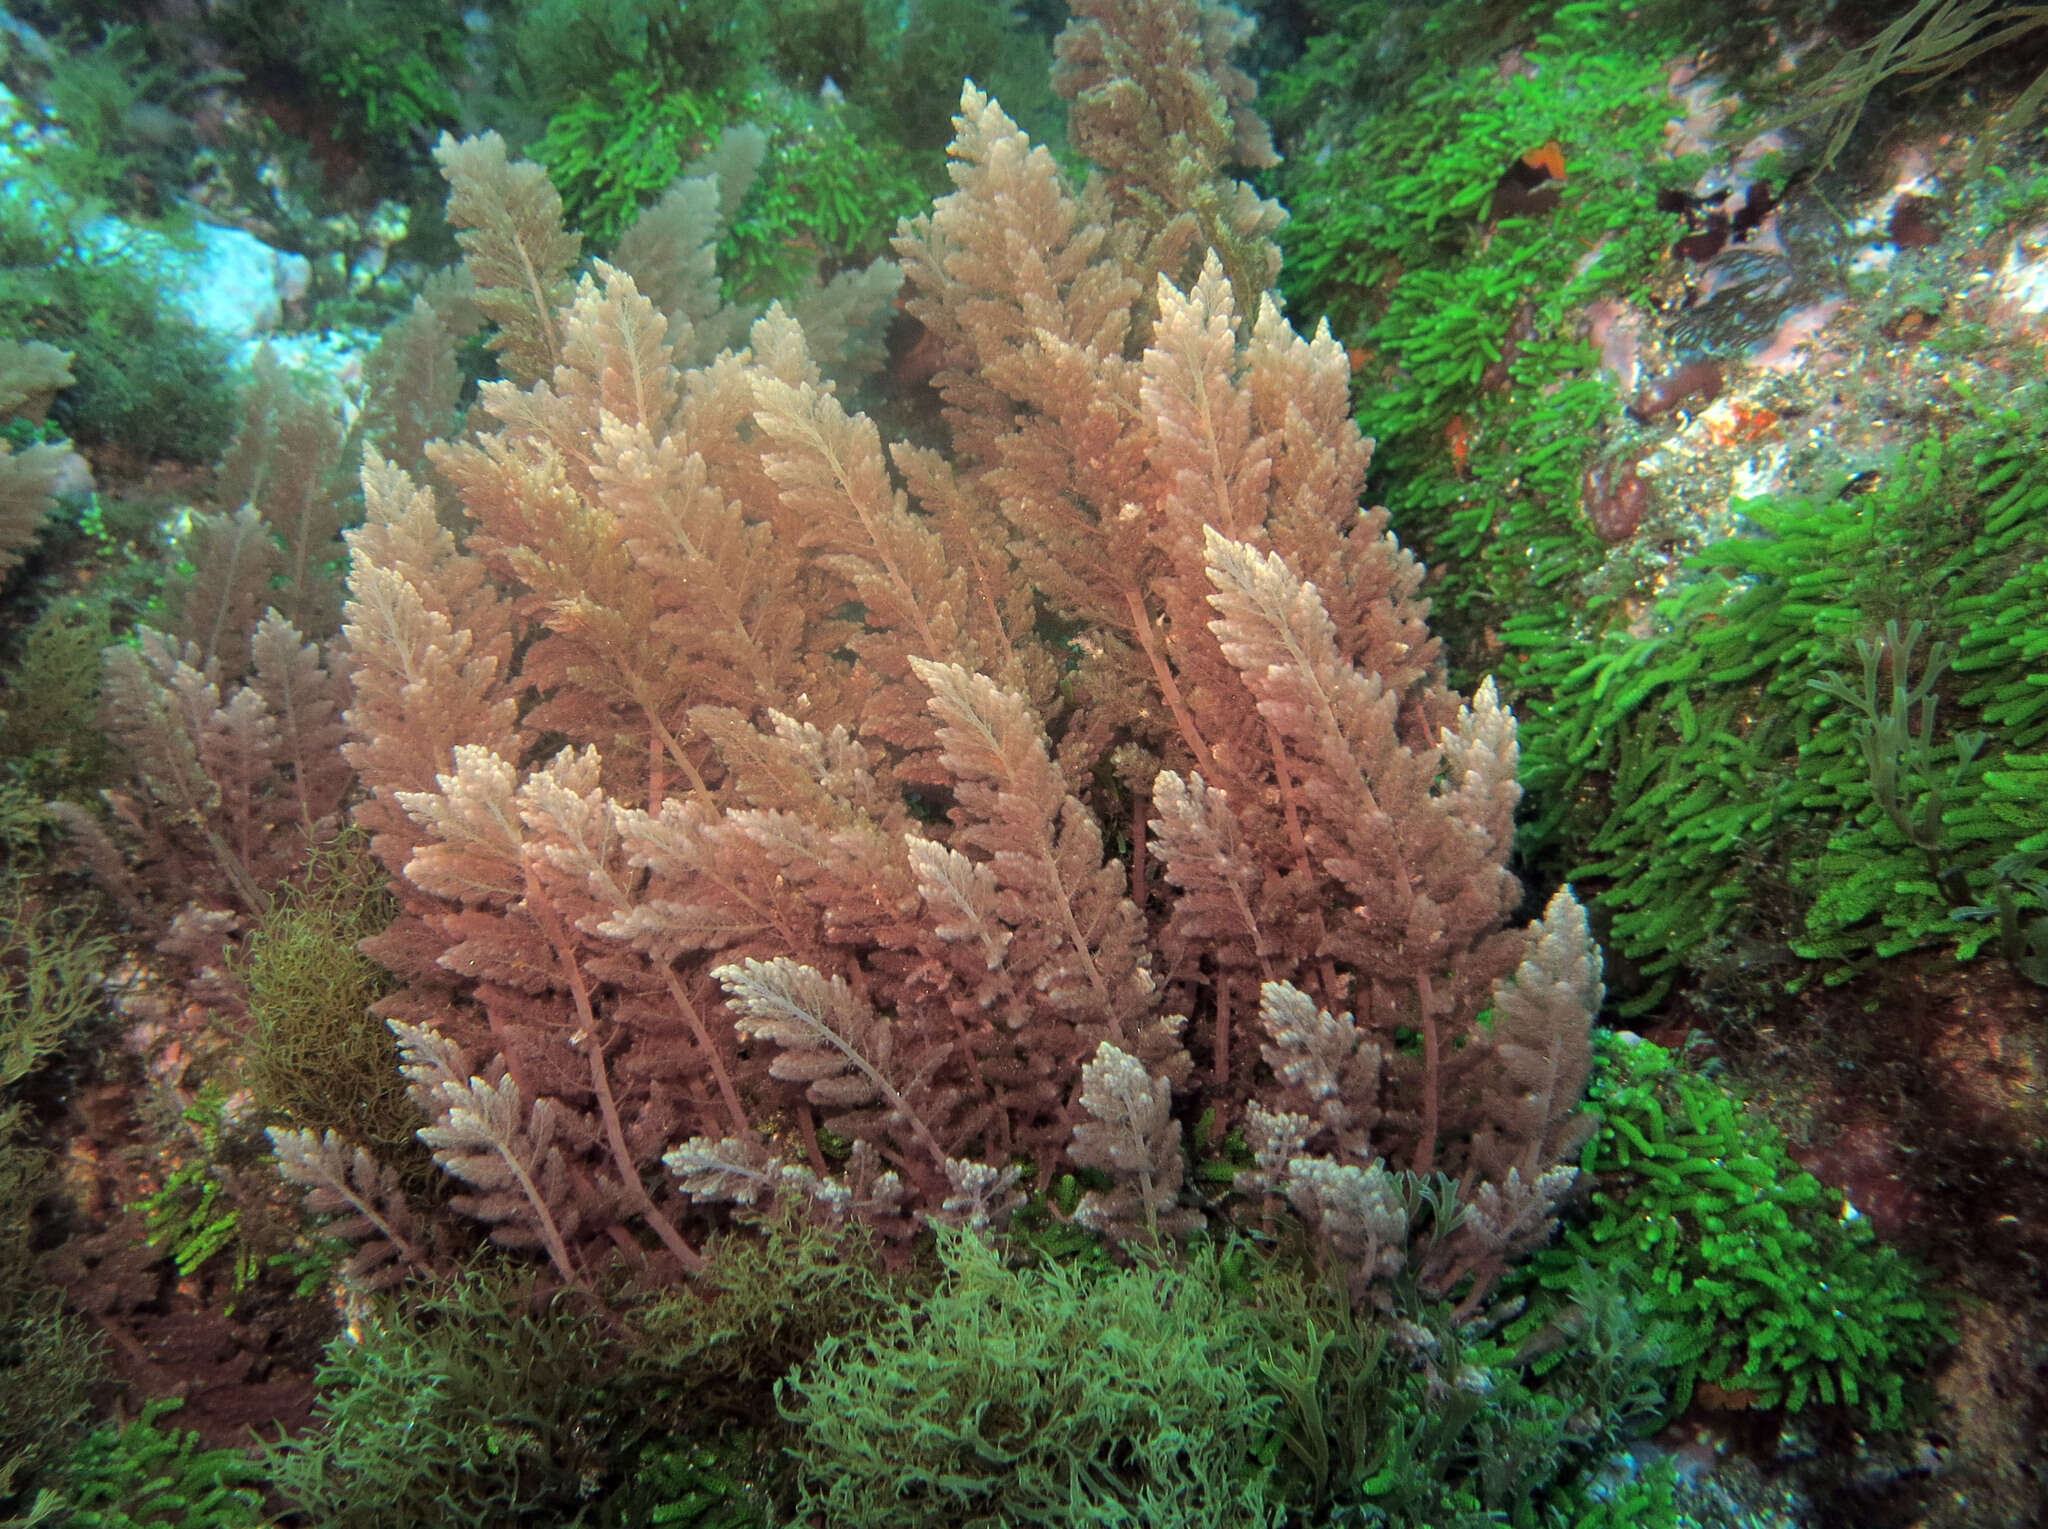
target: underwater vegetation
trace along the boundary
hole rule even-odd
[[[1883,17],[1884,26],[1840,60],[1812,88],[1813,102],[1790,120],[1816,116],[1829,131],[1820,151],[1820,164],[1830,165],[1840,157],[1863,117],[1872,95],[1880,86],[1912,80],[1911,90],[1923,92],[1969,69],[1972,64],[1986,58],[2025,57],[2048,21],[2039,12],[1996,5],[1992,0],[1916,0],[1909,6],[1885,7],[1902,13]],[[1994,131],[1983,134],[1970,165],[1981,171],[1999,137],[2022,137],[2031,127],[2048,90],[2048,69],[2036,74],[2003,111]]]
[[[6,963],[0,970],[0,1373],[15,1403],[0,1420],[0,1493],[18,1494],[80,1434],[91,1415],[90,1389],[101,1377],[95,1345],[85,1324],[34,1274],[30,1236],[47,1169],[27,1086],[99,1011],[98,974],[111,949],[107,939],[79,928],[76,910],[45,906],[13,875],[0,888],[0,925],[6,935]],[[0,801],[5,810],[11,859],[36,838],[32,807],[10,790]]]
[[[221,360],[192,322],[136,277],[134,267],[113,251],[81,252],[17,195],[0,197],[0,324],[11,336],[56,347],[68,354],[72,381],[51,404],[50,421],[72,441],[130,452],[138,459],[217,460],[229,437],[233,400]]]
[[[1681,1070],[1669,1053],[1637,1037],[1607,1038],[1589,1092],[1603,1120],[1585,1168],[1595,1181],[1589,1215],[1528,1261],[1517,1277],[1539,1288],[1570,1289],[1589,1267],[1615,1278],[1628,1309],[1662,1335],[1660,1364],[1679,1406],[1700,1383],[1793,1413],[1811,1405],[1845,1405],[1880,1427],[1903,1420],[1905,1379],[1953,1332],[1925,1277],[1810,1174],[1798,1170],[1771,1126],[1747,1116],[1725,1084]],[[1538,1298],[1508,1331],[1527,1335],[1552,1318],[1554,1303]]]
[[[1524,771],[1538,805],[1522,828],[1523,853],[1589,887],[1632,971],[1620,1014],[1652,1012],[1678,979],[1763,951],[1785,981],[1840,980],[1882,958],[1931,947],[2033,963],[2048,805],[2037,793],[2039,655],[2018,633],[2037,627],[2041,517],[2029,465],[2041,415],[2036,388],[1999,396],[1960,384],[1940,403],[1941,426],[1814,492],[1741,498],[1738,536],[1655,528],[1675,557],[1651,543],[1652,481],[1608,444],[1624,391],[1585,318],[1620,296],[1660,292],[1691,217],[1664,189],[1725,171],[1685,143],[1666,153],[1669,12],[1650,11],[1640,52],[1602,46],[1615,7],[1540,7],[1511,79],[1495,80],[1491,58],[1430,63],[1413,95],[1279,177],[1296,210],[1285,277],[1296,303],[1327,311],[1364,347],[1360,423],[1378,442],[1379,483],[1399,486],[1397,524],[1439,564],[1437,603],[1463,652],[1492,652],[1525,720]],[[1724,364],[1700,355],[1633,399],[1638,420],[1700,415],[1723,388]],[[1496,199],[1525,153],[1561,145],[1552,206],[1501,213]],[[1773,415],[1747,404],[1716,429],[1777,431]],[[1326,64],[1313,48],[1289,86],[1305,102]],[[1464,125],[1454,144],[1438,144],[1429,125],[1447,111]],[[1725,298],[1674,319],[1674,336],[1725,306]]]
[[[1717,949],[1755,947],[1783,929],[1791,952],[1831,982],[1905,951],[1939,945],[1966,959],[1988,951],[2038,973],[2048,812],[2040,753],[2048,731],[2039,619],[2048,542],[2038,444],[2048,423],[2036,393],[2001,407],[1977,408],[1911,448],[1872,486],[1831,499],[1760,502],[1744,508],[1757,533],[1717,543],[1657,610],[1662,633],[1644,642],[1615,634],[1584,648],[1558,680],[1553,701],[1530,708],[1552,725],[1530,766],[1560,785],[1559,799],[1585,803],[1587,781],[1604,776],[1609,808],[1590,819],[1585,874],[1606,879],[1614,941],[1658,980]],[[1667,984],[1657,980],[1635,1004],[1645,1009]]]
[[[258,1529],[269,1521],[261,1508],[266,1473],[239,1450],[203,1448],[196,1433],[176,1428],[177,1399],[166,1398],[147,1403],[138,1418],[124,1426],[102,1425],[79,1444],[52,1475],[55,1484],[42,1489],[25,1517],[15,1523],[73,1525],[80,1529],[141,1529],[145,1526],[175,1525],[182,1529]]]
[[[1683,518],[1666,448],[1707,419],[1754,445],[1797,419],[1749,370],[1817,293],[1800,191],[1823,173],[1794,136],[1750,157],[1744,189],[1704,186],[1858,36],[1722,111],[1672,60],[1763,68],[1802,19],[1650,3],[1341,5],[1303,47],[1271,21],[1254,82],[1251,21],[1209,0],[1081,0],[1061,35],[994,5],[227,3],[143,38],[110,3],[47,57],[8,66],[70,133],[4,227],[0,333],[11,461],[41,473],[76,443],[102,481],[91,502],[27,477],[4,678],[0,926],[0,1372],[38,1422],[0,1418],[0,1520],[47,1525],[1363,1525],[1548,1529],[1730,1522],[1716,1429],[1802,1490],[1926,1502],[1937,1359],[1976,1318],[1808,1162],[1813,1120],[1683,1035],[1715,1006],[1761,1031],[1794,999],[1874,993],[1915,960],[2048,981],[2048,665],[2040,391],[1958,375],[1912,437],[1838,475],[1757,475],[1712,523]],[[109,283],[69,229],[91,202],[140,220],[186,170],[198,205],[237,207],[313,270],[288,322],[375,321],[336,398],[279,338],[228,373],[132,272]],[[1925,295],[1963,201],[1891,202],[1882,325],[1961,350],[1965,306]],[[124,471],[217,463],[147,511]],[[1641,355],[1620,365],[1594,313],[1643,321]],[[202,144],[147,124],[209,92]],[[2003,164],[2005,217],[2041,194]]]
[[[789,292],[814,279],[828,254],[838,261],[864,263],[884,253],[899,218],[924,205],[930,193],[913,172],[908,152],[865,135],[844,113],[815,114],[762,96],[745,113],[749,131],[762,134],[760,151],[747,151],[760,169],[733,179],[727,190],[729,226],[719,246],[719,265],[731,295],[751,297]],[[719,137],[734,109],[636,72],[554,114],[534,153],[565,193],[565,215],[590,238],[609,243]]]

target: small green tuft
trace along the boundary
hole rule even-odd
[[[385,929],[396,910],[358,834],[352,831],[316,855],[303,885],[280,896],[235,961],[255,1027],[248,1043],[246,1081],[264,1110],[317,1133],[329,1130],[390,1160],[419,1154],[413,1138],[422,1118],[407,1096],[392,1035],[370,1009],[394,984],[386,972],[357,949],[358,942]]]
[[[165,1398],[146,1403],[140,1419],[123,1427],[106,1425],[85,1438],[54,1474],[55,1484],[41,1492],[28,1522],[35,1523],[54,1512],[53,1523],[68,1529],[257,1529],[270,1521],[262,1510],[263,1469],[238,1450],[202,1450],[198,1433],[158,1427],[160,1420],[183,1404],[179,1399]]]

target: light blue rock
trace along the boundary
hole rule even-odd
[[[305,294],[311,267],[305,256],[274,249],[244,230],[200,223],[178,238],[111,217],[100,217],[79,230],[79,244],[91,254],[134,264],[161,282],[167,297],[202,329],[228,345],[271,331],[281,322],[283,303]]]

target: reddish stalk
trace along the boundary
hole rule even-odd
[[[566,974],[581,1024],[573,1043],[588,1053],[592,1080],[611,1151],[625,1191],[645,1221],[687,1271],[701,1269],[704,1258],[684,1240],[647,1193],[624,1139],[622,1126],[603,1057],[603,1048],[588,987],[560,919],[530,865],[526,874],[527,900],[535,911]]]
[[[701,1050],[708,1059],[710,1069],[736,1134],[748,1135],[752,1128],[721,1053],[713,1042],[701,1015],[689,999],[673,969],[665,969],[663,974],[673,1001],[682,1014]]]
[[[1125,589],[1125,595],[1137,637],[1150,662],[1164,698],[1168,704],[1182,737],[1212,780],[1219,777],[1210,749],[1187,709],[1176,682],[1155,642],[1150,618],[1136,589]]]

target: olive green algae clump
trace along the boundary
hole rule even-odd
[[[807,1475],[802,1506],[847,1529],[949,1525],[998,1509],[1011,1524],[1075,1524],[1074,1502],[1095,1503],[1089,1523],[1242,1526],[1280,1523],[1280,1507],[1243,1473],[1254,1443],[1273,1423],[1276,1399],[1258,1384],[1259,1317],[1214,1278],[1214,1254],[1197,1253],[1185,1269],[1134,1266],[1093,1281],[1062,1265],[1007,1271],[995,1249],[972,1236],[940,1232],[946,1279],[919,1311],[901,1305],[864,1337],[827,1339],[810,1363],[778,1387],[786,1417],[802,1428],[796,1449]]]

